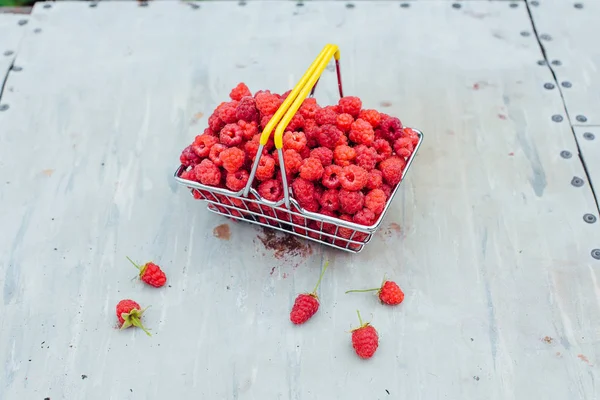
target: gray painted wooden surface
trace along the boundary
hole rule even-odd
[[[519,34],[532,28],[524,7],[511,8],[501,2],[467,2],[458,10],[445,1],[413,2],[408,10],[393,2],[368,2],[349,9],[341,2],[312,2],[298,8],[292,2],[202,3],[200,10],[177,2],[158,2],[142,8],[133,3],[101,3],[95,9],[81,3],[60,2],[47,9],[36,6],[31,21],[43,31],[26,37],[16,59],[23,73],[9,75],[8,82],[14,89],[1,97],[11,108],[0,115],[0,243],[4,244],[0,256],[0,399],[348,399],[598,399],[600,348],[599,266],[589,253],[600,246],[599,224],[586,224],[581,216],[598,211],[579,158],[561,159],[560,151],[578,152],[568,121],[553,123],[552,114],[566,115],[559,93],[542,89],[552,77],[549,69],[536,64],[542,56],[535,37]],[[282,92],[291,87],[326,41],[340,45],[345,92],[362,96],[365,106],[380,108],[425,131],[426,140],[380,232],[361,254],[354,256],[310,244],[310,251],[284,252],[279,258],[261,243],[262,230],[215,217],[172,181],[180,150],[206,125],[208,115],[238,81],[244,81],[254,90],[268,88]],[[308,324],[294,328],[287,318],[296,293],[311,290],[325,258],[332,262],[320,288],[321,310]],[[380,349],[369,362],[353,355],[348,332],[355,325],[357,307],[380,332]],[[114,307],[124,297],[151,306],[143,320],[155,335],[151,339],[139,330],[117,331]],[[405,289],[406,299],[399,308],[382,307],[372,295],[344,295],[346,289],[377,286],[385,272]],[[153,259],[167,270],[169,286],[157,291],[131,280],[136,271],[125,261],[126,254],[141,262]],[[333,73],[319,84],[318,98],[323,102],[336,100]],[[213,229],[224,222],[230,225],[231,240],[214,238]],[[570,185],[573,176],[585,178],[582,188]]]
[[[18,50],[20,41],[26,30],[29,16],[24,15],[4,14],[0,14],[0,93],[1,93],[3,85],[11,67]]]

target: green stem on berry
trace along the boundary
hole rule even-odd
[[[141,321],[137,318],[132,318],[131,321],[132,325],[133,325],[143,330],[148,336],[152,336],[150,332],[142,325]]]
[[[315,294],[320,284],[324,274],[329,264],[329,261],[327,260],[320,275],[319,279],[312,293]]]
[[[126,257],[137,269],[141,271],[141,267],[138,265],[127,256]]]
[[[348,294],[346,293],[357,292],[368,292],[380,290],[380,287],[371,289],[353,290],[349,290],[344,293]]]
[[[359,323],[362,328],[363,324],[363,323],[359,310],[357,310],[357,314],[359,319]]]

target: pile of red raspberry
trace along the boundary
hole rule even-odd
[[[369,226],[377,221],[395,187],[400,181],[407,162],[419,140],[417,133],[409,128],[404,128],[399,119],[371,109],[363,109],[361,99],[350,96],[340,99],[337,105],[320,107],[314,98],[306,99],[288,126],[283,137],[285,170],[292,197],[306,210]],[[180,177],[207,185],[238,192],[246,186],[252,166],[258,151],[260,134],[289,93],[281,95],[265,91],[259,91],[253,95],[243,82],[230,92],[231,101],[220,104],[208,120],[208,127],[181,153],[180,162],[187,167]],[[265,200],[278,201],[284,198],[279,158],[272,137],[262,152],[253,186]],[[323,232],[336,228],[324,226]],[[338,232],[343,238],[345,232]]]

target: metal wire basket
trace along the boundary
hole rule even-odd
[[[303,209],[290,192],[285,171],[282,137],[285,129],[309,93],[313,95],[320,76],[332,56],[335,60],[340,98],[343,94],[339,64],[339,48],[334,45],[327,45],[318,56],[266,126],[261,135],[257,155],[261,154],[270,137],[271,133],[275,128],[274,142],[278,154],[283,188],[283,199],[277,202],[266,201],[252,186],[259,163],[260,157],[255,158],[247,185],[244,189],[238,192],[233,192],[227,189],[209,186],[193,181],[181,178],[181,174],[188,168],[182,164],[175,172],[176,181],[190,189],[194,198],[207,201],[209,210],[217,214],[271,228],[301,237],[343,250],[355,253],[359,253],[371,239],[380,225],[394,197],[406,175],[423,140],[423,133],[413,128],[419,139],[406,163],[401,180],[393,189],[381,214],[373,225],[366,226]]]

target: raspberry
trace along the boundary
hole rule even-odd
[[[392,194],[392,190],[391,186],[390,186],[386,184],[381,184],[380,189],[383,190],[386,195],[386,196],[388,199],[390,198]]]
[[[378,334],[375,328],[368,323],[363,323],[359,312],[357,311],[360,323],[360,327],[352,330],[352,344],[356,353],[360,358],[367,359],[372,358],[378,347]]]
[[[242,127],[242,136],[244,140],[252,140],[254,137],[258,132],[258,126],[257,122],[253,121],[251,122],[247,122],[243,120],[238,121],[238,123],[241,129]]]
[[[275,170],[275,160],[269,155],[261,155],[258,166],[256,172],[256,178],[260,181],[265,181],[270,179],[273,177]]]
[[[235,124],[228,124],[221,130],[219,138],[221,143],[229,147],[236,146],[242,142],[243,137],[243,133],[242,129],[239,125]]]
[[[217,143],[211,147],[209,155],[209,159],[218,167],[222,167],[222,162],[220,158],[220,156],[221,152],[228,148],[224,145],[223,144]]]
[[[372,211],[367,208],[363,208],[365,209],[359,211],[353,216],[353,220],[355,223],[367,226],[371,226],[376,221],[376,217],[373,211]]]
[[[342,135],[341,135],[339,139],[336,143],[335,147],[344,145],[348,145],[348,137],[344,134]]]
[[[202,162],[194,167],[194,173],[196,177],[196,180],[205,185],[218,186],[220,182],[221,178],[221,172],[217,166],[211,161],[205,158]]]
[[[260,112],[262,116],[275,114],[282,102],[280,98],[273,94],[266,92],[262,92],[255,95],[256,102],[256,106]]]
[[[190,145],[183,150],[180,156],[180,163],[185,166],[194,166],[200,162],[201,158],[193,151],[192,146],[193,145]]]
[[[388,305],[397,305],[401,303],[404,299],[404,294],[400,287],[394,282],[385,280],[379,291],[379,297],[382,302]]]
[[[243,166],[245,159],[245,155],[244,151],[236,147],[232,147],[222,151],[219,158],[222,162],[222,167],[227,171],[232,173],[237,171]]]
[[[249,173],[245,170],[239,170],[232,173],[228,172],[226,176],[226,187],[232,191],[235,192],[241,191],[247,184],[249,177]]]
[[[403,134],[402,125],[401,121],[398,118],[390,117],[382,120],[380,126],[386,139],[392,142],[398,139]]]
[[[284,100],[288,97],[292,90],[289,90],[285,92],[281,95],[281,99]]]
[[[267,125],[273,116],[273,114],[271,114],[262,116],[261,115],[260,126],[263,130]],[[275,130],[275,127],[272,129]]]
[[[373,148],[376,150],[377,154],[376,162],[380,162],[392,156],[392,148],[387,140],[383,139],[377,139],[373,144]]]
[[[338,210],[340,205],[339,194],[338,190],[332,189],[324,191],[319,200],[322,210],[325,210],[329,212],[333,212]]]
[[[307,139],[307,147],[313,148],[318,146],[318,138],[321,130],[319,126],[317,126],[315,120],[307,120],[305,126],[304,132]]]
[[[368,175],[366,187],[368,189],[375,189],[379,188],[382,184],[383,180],[381,171],[375,169],[371,171],[370,171]],[[388,197],[390,196],[385,196]]]
[[[211,147],[219,141],[213,136],[207,135],[198,135],[195,139],[192,145],[192,149],[197,156],[203,158],[208,157]]]
[[[293,174],[298,172],[302,164],[303,160],[299,153],[292,149],[284,150],[284,156],[285,169],[287,173]]]
[[[304,147],[299,153],[303,159],[309,158],[310,156],[310,149],[308,147]]]
[[[126,257],[139,271],[139,278],[147,284],[157,288],[161,287],[165,284],[167,279],[166,275],[158,265],[152,262],[148,262],[142,266],[139,266],[128,257]]]
[[[325,222],[318,222],[317,225],[317,229],[327,233],[333,234],[334,233],[336,229],[336,225],[331,223]],[[337,216],[335,212],[326,210],[327,209],[322,208],[319,212],[320,214],[328,216],[333,218],[337,218]],[[329,237],[325,237],[326,241],[331,239]],[[336,196],[337,198],[337,194],[336,192]]]
[[[326,189],[321,185],[316,184],[315,187],[314,195],[314,199],[318,202],[320,201],[321,197]]]
[[[397,157],[391,157],[379,163],[379,170],[381,170],[383,178],[389,185],[394,186],[400,182],[402,178],[402,173],[406,163],[404,159]]]
[[[305,203],[301,203],[299,202],[302,207],[305,211],[314,212],[318,212],[318,211],[320,207],[319,203],[315,198],[313,201]]]
[[[332,165],[325,167],[322,178],[322,183],[326,188],[333,189],[339,187],[340,183],[339,177],[342,172],[342,167],[335,165]]]
[[[318,125],[335,125],[337,122],[337,115],[335,111],[330,108],[321,108],[316,111],[315,115],[315,119]]]
[[[317,140],[320,145],[334,150],[335,146],[339,139],[343,134],[335,125],[326,124],[321,126],[319,132],[318,130],[318,135]]]
[[[308,204],[315,201],[314,196],[315,188],[313,182],[306,180],[302,178],[298,178],[293,181],[292,186],[293,196],[304,208],[304,204]]]
[[[243,83],[240,83],[231,91],[229,95],[232,100],[240,101],[244,97],[248,96],[252,96],[251,92],[247,86],[242,82]]]
[[[319,107],[317,103],[315,98],[306,98],[299,109],[298,112],[304,119],[315,119],[317,111],[321,108]]]
[[[356,151],[352,148],[346,145],[342,145],[335,147],[333,154],[334,163],[341,166],[345,166],[350,165],[353,160],[355,159],[356,155]]]
[[[306,147],[307,140],[305,134],[301,132],[294,132],[288,131],[284,133],[283,140],[283,144],[285,149],[290,149],[295,150],[299,152]]]
[[[363,209],[365,200],[362,192],[358,191],[349,191],[343,189],[339,191],[339,199],[341,212],[352,215]]]
[[[256,107],[256,103],[254,97],[248,96],[241,99],[236,108],[236,120],[242,120],[248,122],[257,122],[259,119],[259,113]]]
[[[375,139],[374,131],[371,125],[367,122],[361,119],[357,119],[356,121],[352,123],[350,131],[348,136],[350,140],[358,144],[371,145]]]
[[[288,131],[296,131],[304,129],[305,121],[301,114],[295,114],[287,126],[285,130]]]
[[[355,147],[356,155],[356,165],[361,167],[368,171],[370,171],[374,169],[377,163],[377,159],[378,155],[375,149],[361,144]]]
[[[387,201],[387,197],[383,190],[379,189],[372,189],[365,197],[365,207],[372,211],[374,214],[378,215],[382,213]]]
[[[188,180],[195,180],[196,178],[194,172],[193,174],[193,169],[188,170],[184,171],[183,171],[180,176],[181,179]]]
[[[319,308],[319,301],[316,292],[329,263],[327,261],[323,268],[314,290],[310,293],[306,293],[298,295],[291,310],[290,317],[291,322],[295,324],[303,324],[317,312]]]
[[[301,178],[311,181],[315,181],[320,179],[323,174],[324,169],[319,159],[315,158],[309,158],[305,159],[300,167],[299,172]]]
[[[339,177],[342,188],[347,190],[354,191],[362,190],[367,182],[368,176],[368,172],[362,168],[358,166],[354,165],[349,165],[344,167]]]
[[[282,185],[280,181],[275,179],[271,179],[263,182],[258,186],[258,193],[266,200],[274,202],[281,200],[283,197],[283,189]]]
[[[254,161],[255,158],[258,151],[259,146],[259,142],[258,139],[252,139],[252,140],[245,143],[244,148],[246,153],[250,160]]]
[[[342,114],[337,115],[336,124],[337,128],[344,132],[348,132],[350,130],[351,126],[354,121],[354,119],[350,114],[344,113]]]
[[[412,142],[413,146],[417,146],[418,143],[420,139],[418,133],[412,129],[410,128],[404,128],[403,130],[404,136],[410,138]]]
[[[235,123],[237,122],[236,111],[238,103],[236,100],[231,102],[222,103],[217,109],[219,118],[226,124]]]
[[[347,96],[342,98],[337,102],[340,108],[340,112],[349,114],[356,119],[359,115],[362,107],[362,101],[357,97],[351,96]]]
[[[310,157],[316,158],[320,160],[322,165],[325,167],[331,165],[333,160],[333,151],[325,147],[317,147],[319,148],[312,149],[310,152]]]
[[[219,118],[217,110],[209,117],[208,121],[209,127],[213,132],[220,132],[221,130],[225,125],[225,123]]]
[[[351,237],[354,231],[353,229],[349,228],[340,227],[337,234],[339,237],[346,238],[346,239]],[[339,216],[339,219],[348,222],[353,222],[353,220],[351,216],[344,214]],[[343,245],[341,244],[337,244],[343,247],[345,247],[347,243],[348,242],[344,241],[343,240],[344,244]]]
[[[414,147],[412,143],[412,139],[408,137],[401,137],[394,142],[394,150],[398,156],[405,158],[405,159],[411,156],[412,152],[414,151]]]
[[[378,111],[370,109],[366,109],[368,110],[362,110],[359,115],[359,118],[364,120],[370,123],[370,124],[373,128],[377,128],[380,124],[382,117],[380,113]]]
[[[135,326],[141,329],[149,336],[151,336],[150,332],[143,326],[141,322],[141,318],[145,310],[144,308],[143,311],[138,303],[129,299],[119,301],[116,307],[116,313],[118,320],[121,325],[121,329],[125,329],[130,327]]]

